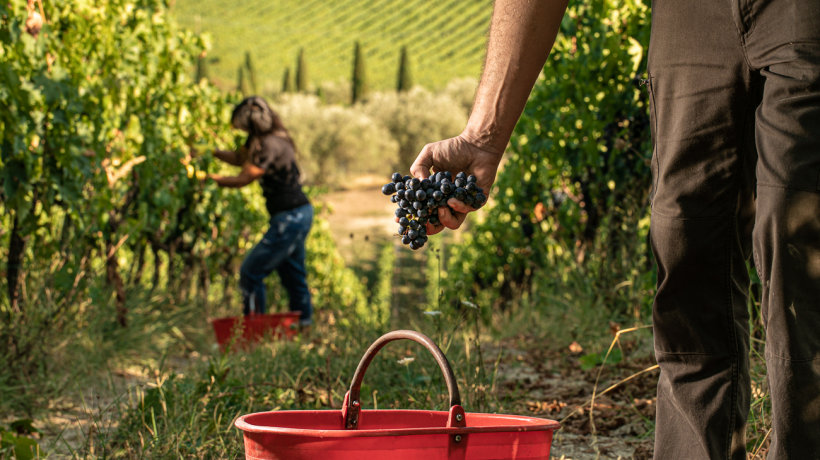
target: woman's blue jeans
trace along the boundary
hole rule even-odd
[[[311,298],[306,279],[305,252],[305,241],[311,227],[313,216],[313,206],[307,204],[288,211],[279,212],[271,216],[269,228],[262,239],[246,256],[240,269],[240,285],[243,296],[243,311],[245,315],[255,313],[260,314],[266,312],[266,288],[263,280],[275,270],[278,274],[283,285],[288,293],[291,311],[301,312],[300,324],[305,325],[312,323],[312,309]]]

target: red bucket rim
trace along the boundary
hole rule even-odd
[[[342,428],[338,429],[321,429],[281,427],[266,425],[256,425],[249,423],[245,419],[271,414],[287,415],[291,414],[306,415],[326,415],[335,412],[341,414],[339,410],[310,410],[308,411],[275,411],[259,412],[243,415],[236,420],[235,426],[244,432],[330,438],[368,437],[431,434],[457,434],[505,432],[554,431],[560,427],[559,423],[553,420],[519,415],[479,413],[466,413],[466,420],[470,416],[495,419],[513,420],[523,423],[516,425],[498,425],[455,427],[432,427],[376,429],[363,429],[347,430]],[[403,413],[415,413],[447,415],[446,411],[409,410],[405,409],[371,409],[362,411],[362,416],[385,411],[400,417]]]
[[[272,317],[287,318],[293,318],[297,319],[301,316],[301,312],[284,312],[282,313],[275,313],[255,314],[243,316],[244,315],[236,316],[229,316],[214,318],[211,319],[210,322],[226,321],[230,320],[232,321],[246,319],[263,318],[267,317],[272,318]]]

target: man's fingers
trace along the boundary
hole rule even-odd
[[[443,226],[450,229],[458,229],[465,219],[466,214],[460,213],[453,213],[446,207],[438,207],[438,213],[439,219]]]
[[[433,162],[429,144],[425,145],[412,165],[411,164],[410,171],[412,176],[423,179],[429,177],[430,172]]]
[[[435,225],[428,223],[426,225],[426,232],[428,236],[436,234],[442,231],[445,227],[441,225]]]
[[[465,214],[476,210],[475,208],[471,207],[460,201],[454,198],[450,198],[446,203],[457,212]]]

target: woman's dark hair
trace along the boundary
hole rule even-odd
[[[268,134],[273,134],[284,138],[294,145],[294,143],[278,114],[271,109],[264,99],[258,96],[252,96],[246,98],[234,107],[231,117],[231,124],[235,127],[243,130],[254,136]]]

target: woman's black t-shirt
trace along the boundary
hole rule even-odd
[[[274,134],[267,134],[259,136],[250,136],[246,142],[245,147],[248,152],[250,161],[265,172],[261,178],[260,182],[266,202],[267,209],[271,215],[284,211],[290,210],[309,203],[307,196],[303,193],[300,181],[300,172],[296,162],[294,148],[289,140]]]

